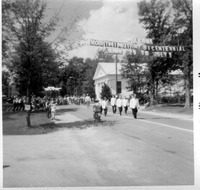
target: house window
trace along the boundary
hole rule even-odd
[[[117,94],[120,94],[121,92],[121,81],[117,81]]]

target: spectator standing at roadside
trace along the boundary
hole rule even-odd
[[[50,118],[51,114],[51,109],[50,100],[48,99],[45,104],[46,114],[47,112],[47,118]]]
[[[15,97],[14,96],[13,103],[13,113],[15,110],[17,105],[17,101]]]
[[[116,104],[118,108],[119,114],[122,115],[122,96],[118,96],[120,97],[118,98]]]
[[[85,101],[88,109],[89,109],[91,101],[91,99],[89,95],[87,94],[86,98],[85,96]]]
[[[21,96],[19,99],[19,102],[20,110],[23,110],[24,106],[23,100]]]
[[[116,112],[116,98],[114,94],[111,99],[111,103],[113,114],[117,113]]]
[[[107,115],[108,105],[108,101],[106,97],[104,97],[104,100],[103,98],[101,105],[102,105],[102,109],[104,112],[105,117]]]
[[[137,99],[135,94],[133,94],[132,99],[130,101],[130,108],[132,109],[132,113],[135,119],[137,118],[137,114],[139,107],[139,100]]]
[[[104,100],[100,99],[99,98],[98,102],[99,100],[100,110],[101,115],[103,110],[102,107],[102,101]]]
[[[122,103],[124,110],[125,114],[127,114],[128,107],[129,103],[128,98],[125,97],[127,96],[125,96],[122,101]]]
[[[26,98],[24,95],[22,98],[22,109],[24,112],[25,108]]]
[[[56,108],[57,103],[56,102],[54,99],[53,102],[51,104],[51,120],[55,120]]]

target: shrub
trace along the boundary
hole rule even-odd
[[[102,87],[101,96],[102,100],[103,99],[106,97],[109,101],[111,99],[112,95],[110,87],[105,83],[104,83]]]

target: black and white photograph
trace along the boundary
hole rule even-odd
[[[199,38],[200,32],[200,2],[193,0],[1,0],[1,26],[2,30],[1,61],[1,142],[1,179],[0,184],[2,188],[27,188],[102,189],[150,189],[195,190],[200,189],[200,123],[200,42]]]

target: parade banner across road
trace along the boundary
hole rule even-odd
[[[153,56],[162,57],[168,57],[166,56],[172,57],[172,52],[180,52],[185,51],[185,50],[184,46],[165,46],[153,45],[152,43],[152,39],[136,39],[130,42],[120,42],[108,41],[91,39],[90,40],[86,40],[82,45],[95,46],[102,48],[106,48],[107,49],[109,53],[116,53],[120,54],[131,53],[135,55],[136,54],[136,50],[140,50],[143,56],[144,55],[149,56],[151,51]]]
[[[157,46],[150,44],[141,44],[138,42],[143,42],[141,41],[137,42],[139,43],[130,42],[115,42],[111,41],[95,40],[90,40],[89,43],[90,46],[108,47],[110,47],[124,49],[139,49],[145,51],[167,51],[165,52],[172,51],[185,51],[184,48],[184,46]],[[151,40],[148,40],[146,39],[147,42],[151,42]]]

